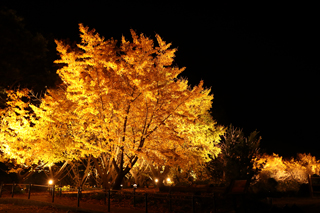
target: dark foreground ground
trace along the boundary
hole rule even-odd
[[[66,198],[56,198],[54,203],[51,202],[51,197],[45,195],[43,196],[34,196],[29,201],[26,197],[22,197],[10,198],[11,197],[4,198],[0,198],[0,213],[6,212],[9,213],[37,213],[35,212],[44,213],[97,213],[108,212],[106,206],[94,203],[82,202],[80,207],[77,207],[77,203],[70,199]],[[115,207],[113,206],[110,212],[125,213],[129,212],[136,213],[140,213],[145,212],[138,209],[133,209],[122,207],[124,208]]]
[[[65,210],[57,208],[50,206],[41,206],[43,207],[29,205],[25,205],[7,204],[0,204],[0,212],[3,213],[30,213],[28,212],[37,213],[67,213],[65,212],[71,213],[75,213],[79,211],[73,211]]]
[[[52,203],[52,197],[47,193],[32,194],[30,200],[27,199],[27,195],[25,194],[15,195],[13,199],[9,196],[3,196],[0,199],[0,213],[4,212],[11,213],[57,213],[75,213],[80,212],[97,213],[108,212],[107,206],[105,205],[103,200],[98,200],[83,199],[80,203],[80,207],[77,207],[77,199],[74,197],[55,197],[54,203]],[[238,201],[239,212],[256,213],[288,213],[286,212],[295,213],[320,213],[320,197],[309,198],[309,197],[300,198],[296,197],[275,198],[269,199],[257,199],[253,197],[248,197],[245,209],[240,198]],[[111,212],[124,213],[141,213],[145,212],[144,204],[142,203],[136,207],[134,207],[128,203],[124,202],[118,203],[114,202],[111,206]],[[222,200],[218,200],[216,204],[216,209],[198,210],[195,212],[200,213],[204,212],[213,213],[216,211],[216,213],[227,212],[231,213],[235,212],[232,207],[233,201],[224,199]],[[165,206],[159,206],[155,208],[149,208],[147,212],[169,212],[168,208]],[[186,212],[184,213],[192,212],[192,208],[184,208],[184,210],[175,208],[172,212]]]

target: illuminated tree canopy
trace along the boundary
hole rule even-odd
[[[171,44],[167,44],[156,34],[158,46],[154,46],[153,40],[146,37],[142,34],[139,36],[131,29],[133,41],[127,41],[123,36],[120,45],[113,39],[106,40],[94,31],[80,25],[80,29],[82,42],[74,48],[60,41],[56,41],[61,59],[55,62],[62,64],[62,68],[57,71],[63,83],[58,89],[48,90],[47,94],[40,100],[41,104],[37,106],[28,102],[19,100],[29,106],[14,107],[14,102],[11,111],[22,110],[6,116],[7,111],[1,115],[1,151],[9,157],[18,158],[34,162],[39,160],[56,162],[68,159],[78,159],[93,156],[96,166],[105,182],[111,178],[118,186],[122,179],[136,163],[139,157],[154,164],[179,166],[183,168],[202,163],[210,160],[209,156],[216,156],[220,150],[216,145],[224,131],[210,116],[213,96],[208,89],[204,89],[202,80],[197,86],[191,88],[186,79],[178,78],[179,74],[186,69],[171,66],[175,56],[176,49],[170,49]],[[34,153],[38,148],[37,157],[26,153]],[[116,175],[112,178],[113,170]],[[10,133],[12,137],[6,137]]]

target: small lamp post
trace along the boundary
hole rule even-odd
[[[51,187],[52,195],[52,204],[54,201],[54,195],[55,191],[54,186],[54,182],[51,178],[48,182],[49,185],[53,187]]]

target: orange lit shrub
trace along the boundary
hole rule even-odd
[[[260,165],[265,162],[260,173],[256,177],[257,182],[255,184],[255,191],[267,191],[269,192],[275,190],[280,192],[297,191],[299,190],[301,184],[308,183],[308,175],[320,174],[320,161],[313,156],[305,154],[298,154],[296,159],[285,160],[277,154],[269,155],[264,154],[259,158],[256,159],[255,164],[256,167]]]

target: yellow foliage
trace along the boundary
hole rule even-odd
[[[1,149],[8,154],[11,148],[17,150],[20,145],[12,145],[18,141],[23,141],[24,146],[32,152],[28,157],[37,160],[55,162],[71,158],[77,159],[91,155],[98,158],[103,153],[113,160],[119,168],[132,167],[139,157],[164,165],[178,165],[182,167],[201,164],[209,160],[208,155],[215,156],[221,151],[216,146],[225,130],[216,124],[210,115],[213,96],[210,89],[204,89],[202,80],[197,86],[190,88],[186,79],[177,79],[177,76],[186,69],[171,66],[175,56],[176,49],[169,49],[171,45],[162,40],[159,35],[155,35],[159,46],[155,47],[153,41],[142,34],[139,36],[131,29],[133,42],[128,41],[122,36],[120,47],[116,45],[117,41],[112,39],[106,40],[92,30],[80,24],[80,29],[82,42],[74,49],[60,41],[56,41],[58,51],[61,59],[55,62],[65,65],[57,71],[64,84],[54,90],[49,90],[38,106],[28,103],[32,110],[32,115],[25,120],[19,115],[16,119],[12,113],[6,129],[13,129],[14,135],[1,145]],[[22,152],[16,154],[11,157],[24,159]],[[12,109],[22,102],[12,102]],[[2,125],[6,125],[5,120],[8,116],[3,117]],[[20,92],[9,94],[21,96]]]
[[[283,158],[276,154],[274,154],[271,156],[265,154],[258,159],[256,159],[256,165],[260,165],[264,162],[266,162],[263,168],[258,176],[267,176],[281,182],[286,181],[292,180],[297,182],[301,184],[302,183],[308,183],[308,175],[312,175],[315,174],[320,175],[320,161],[313,156],[299,153],[297,159],[284,160]]]

